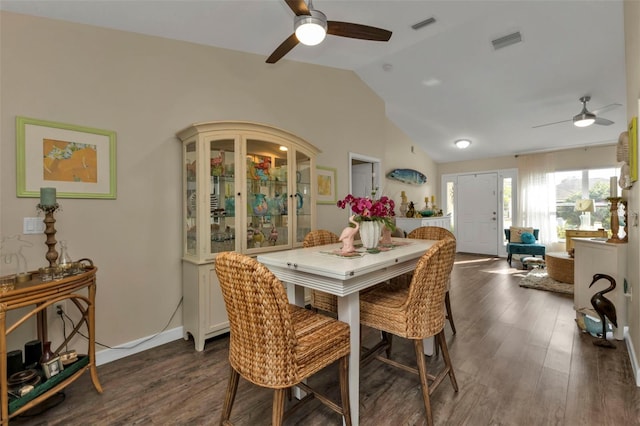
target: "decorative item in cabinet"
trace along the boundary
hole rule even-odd
[[[177,133],[183,148],[183,290],[184,300],[183,319],[184,337],[193,336],[197,350],[203,350],[205,339],[228,331],[226,312],[214,270],[216,254],[225,251],[235,251],[248,254],[290,249],[301,246],[305,234],[316,227],[315,192],[315,163],[319,150],[301,138],[286,131],[265,125],[246,122],[209,122],[194,124]]]

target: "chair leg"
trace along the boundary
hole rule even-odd
[[[447,291],[445,295],[446,316],[450,323],[451,329],[452,327],[453,334],[456,334],[456,330],[452,315],[451,305],[450,300],[449,291]]]
[[[286,389],[275,389],[273,397],[272,420],[272,426],[278,426],[282,425],[284,413],[284,408],[286,392]]]
[[[423,399],[425,407],[425,413],[428,426],[433,426],[433,422],[432,413],[429,394],[429,388],[427,378],[426,360],[423,351],[423,347],[422,340],[414,340],[414,347],[416,355],[418,369],[422,392]]]
[[[340,384],[341,398],[344,422],[345,426],[351,426],[352,424],[350,409],[349,388],[349,355],[341,358],[339,364],[339,380]]]
[[[445,364],[448,369],[448,373],[453,387],[456,392],[458,392],[458,387],[453,368],[449,354],[444,333],[444,329],[436,336],[440,346],[442,350],[443,357]]]
[[[239,378],[239,373],[230,366],[231,373],[229,378],[227,390],[224,401],[223,406],[221,419],[220,424],[222,425],[229,421],[230,416],[232,408],[236,394],[238,386]]]
[[[386,346],[385,352],[388,359],[389,357],[390,359],[391,349],[392,351],[393,335],[390,333],[382,331],[381,334],[382,336],[382,340],[385,342]]]
[[[507,259],[509,266],[511,266],[512,256],[512,255],[510,252],[507,257]]]

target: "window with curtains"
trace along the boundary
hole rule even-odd
[[[588,229],[595,230],[601,228],[610,230],[610,213],[607,199],[610,195],[610,178],[618,174],[616,168],[581,170],[554,172],[554,178],[556,205],[557,236],[559,240],[564,240],[566,229]]]

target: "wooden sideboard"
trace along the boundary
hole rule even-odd
[[[627,299],[624,294],[624,284],[626,273],[627,244],[615,244],[600,240],[587,238],[573,238],[575,253],[574,309],[576,309],[576,318],[580,315],[577,310],[583,308],[592,308],[590,301],[594,294],[607,288],[610,284],[608,280],[602,279],[589,288],[594,275],[598,273],[611,276],[616,282],[616,287],[613,291],[606,293],[605,297],[615,304],[618,325],[613,334],[615,339],[624,340],[624,329],[627,325]]]
[[[446,216],[430,217],[414,218],[410,218],[396,217],[396,226],[402,229],[407,234],[417,228],[425,226],[432,226],[441,227],[446,229],[452,231],[451,226],[451,216],[450,215]]]
[[[84,267],[84,272],[55,281],[42,282],[38,273],[34,271],[32,280],[22,283],[17,283],[14,288],[0,295],[0,392],[2,425],[7,425],[10,419],[42,402],[63,389],[81,376],[85,371],[89,370],[94,388],[102,394],[102,388],[98,378],[95,360],[95,316],[96,266]],[[70,332],[65,341],[51,350],[57,355],[80,330],[81,326],[86,325],[88,342],[87,356],[79,356],[77,361],[64,368],[60,373],[37,385],[32,391],[17,399],[9,401],[7,370],[7,336],[35,315],[37,322],[37,339],[43,342],[48,340],[47,333],[46,308],[69,299],[68,307],[75,306],[81,314],[81,319]],[[11,324],[7,324],[7,312],[18,308],[27,308],[27,312]]]

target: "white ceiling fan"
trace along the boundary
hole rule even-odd
[[[582,103],[582,111],[571,119],[537,125],[531,128],[537,128],[562,123],[572,121],[576,127],[586,127],[593,124],[604,125],[610,125],[615,123],[613,121],[597,116],[602,113],[613,109],[622,106],[621,104],[615,103],[607,105],[592,111],[588,111],[586,104],[590,101],[591,97],[587,95],[585,95],[578,100]]]

